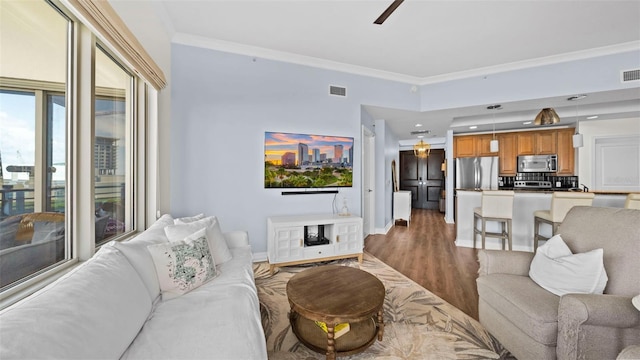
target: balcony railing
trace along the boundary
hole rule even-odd
[[[34,193],[34,189],[28,188],[22,188],[18,189],[14,188],[10,185],[4,185],[0,192],[0,220],[10,216],[35,212],[34,206],[35,202]],[[100,208],[103,203],[111,202],[124,203],[125,197],[125,183],[105,185],[95,185],[95,201],[96,209]],[[61,186],[49,188],[45,204],[45,211],[54,212],[65,212],[65,187]]]

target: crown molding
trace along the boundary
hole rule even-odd
[[[545,57],[531,59],[515,62],[486,67],[434,76],[419,78],[417,85],[425,85],[461,79],[481,76],[543,66],[604,56],[633,51],[640,51],[640,41],[634,41],[625,43],[578,51],[561,54]]]
[[[419,78],[412,76],[390,72],[349,64],[308,56],[265,48],[198,36],[182,33],[175,33],[172,39],[173,43],[198,47],[254,57],[291,63],[301,65],[359,75],[412,84],[416,84]]]
[[[197,47],[284,62],[359,75],[422,86],[437,83],[512,71],[572,61],[633,51],[640,51],[640,41],[636,41],[544,57],[463,71],[427,77],[420,77],[385,71],[303,55],[221,40],[208,38],[179,32],[173,35],[172,39],[173,43]]]

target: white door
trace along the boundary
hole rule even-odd
[[[363,181],[362,191],[363,211],[363,235],[365,239],[370,234],[374,234],[375,218],[374,186],[375,144],[374,134],[370,130],[363,126],[362,131],[363,147],[362,145]]]

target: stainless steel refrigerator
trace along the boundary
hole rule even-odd
[[[494,190],[498,190],[498,157],[473,157],[471,158],[460,158],[456,159],[456,189],[471,189]]]

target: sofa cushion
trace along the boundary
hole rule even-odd
[[[2,343],[0,350],[0,359],[31,359],[44,357],[62,359],[116,359],[120,357],[139,332],[150,313],[152,305],[141,279],[122,253],[111,247],[103,247],[93,258],[73,270],[58,280],[26,299],[0,312],[0,336]]]
[[[551,346],[556,346],[559,297],[540,287],[527,276],[523,276],[503,274],[492,274],[479,277],[477,281],[479,297],[510,321],[517,327],[536,341]]]
[[[150,253],[154,262],[161,290],[163,300],[167,300],[175,298],[198,287],[217,276],[216,269],[209,247],[206,236],[206,229],[203,228],[194,234],[186,238],[182,241],[152,245],[148,247]]]
[[[529,275],[532,280],[545,289],[556,295],[561,296],[570,293],[583,293],[602,294],[608,280],[603,263],[603,249],[597,249],[587,252],[574,255],[559,235],[555,235],[547,241],[544,245],[539,247],[531,263]]]
[[[22,218],[21,216],[12,216],[0,221],[0,250],[13,247],[21,244],[16,241],[16,236],[20,222]]]
[[[110,243],[116,248],[124,254],[131,264],[136,270],[143,281],[152,302],[160,296],[160,288],[154,263],[146,246],[169,242],[164,231],[164,227],[173,224],[174,220],[171,215],[165,214],[160,218],[145,231],[128,241]]]
[[[170,225],[164,229],[169,241],[177,241],[181,240],[203,228],[207,228],[207,237],[214,260],[216,264],[221,264],[230,260],[232,256],[220,227],[218,220],[214,215],[206,218],[189,223],[183,223],[179,221],[177,225]]]
[[[233,259],[219,266],[220,274],[217,278],[193,290],[174,300],[158,302],[151,317],[121,359],[226,359],[267,359],[265,335],[262,327],[258,298],[253,276],[250,246],[231,248]]]

